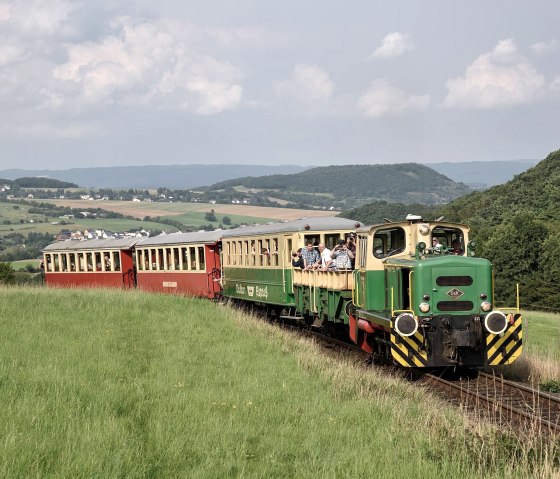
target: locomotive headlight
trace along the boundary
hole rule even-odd
[[[395,319],[394,326],[395,331],[402,337],[408,337],[414,335],[418,329],[418,322],[415,316],[410,313],[402,313]]]
[[[421,304],[420,302],[419,308],[422,313],[426,313],[429,312],[430,308],[430,306],[428,303],[424,302],[422,302]]]
[[[420,224],[419,230],[420,234],[424,236],[428,234],[430,230],[428,225],[426,224],[422,224],[421,226]]]
[[[487,301],[483,301],[481,304],[481,307],[482,311],[487,312],[491,311],[492,307],[491,303]]]
[[[484,320],[484,325],[487,330],[492,334],[498,335],[503,333],[506,330],[508,322],[505,314],[499,311],[494,311],[486,316]]]

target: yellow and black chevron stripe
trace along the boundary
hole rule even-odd
[[[394,360],[403,367],[426,367],[428,362],[428,357],[427,352],[423,349],[424,339],[422,334],[419,330],[413,335],[409,337],[403,337],[394,331],[393,326],[393,322],[391,322],[391,353]]]
[[[486,338],[486,356],[487,360],[486,364],[494,366],[510,364],[516,360],[522,353],[522,318],[520,314],[511,314],[507,316],[510,324],[503,335],[488,334]]]

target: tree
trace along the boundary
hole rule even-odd
[[[231,225],[232,222],[230,217],[226,216],[224,216],[222,220],[222,223],[225,225]]]
[[[215,209],[211,209],[211,211],[206,213],[205,216],[205,220],[208,221],[212,222],[216,222],[217,220],[214,210]]]
[[[0,263],[0,284],[15,284],[16,280],[15,273],[10,263]]]
[[[520,214],[508,222],[497,225],[491,237],[483,246],[481,256],[488,258],[493,263],[495,280],[495,293],[500,305],[506,303],[506,307],[515,304],[515,297],[516,283],[522,283],[521,295],[525,303],[529,297],[529,292],[533,301],[535,296],[533,289],[535,274],[540,270],[542,247],[548,236],[548,231],[543,225],[534,221],[532,216],[527,214]]]

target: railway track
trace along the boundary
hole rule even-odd
[[[560,396],[547,393],[534,388],[474,369],[466,370],[468,379],[461,378],[456,375],[451,380],[434,373],[417,373],[413,370],[407,370],[379,361],[354,344],[326,335],[317,330],[302,328],[299,323],[281,322],[280,327],[291,330],[319,342],[328,350],[354,354],[366,363],[373,364],[385,370],[390,374],[401,373],[403,377],[411,378],[448,401],[464,409],[478,419],[489,421],[504,429],[515,430],[519,432],[533,431],[553,435],[560,435]]]
[[[433,373],[422,374],[417,382],[428,387],[432,391],[438,393],[450,402],[459,406],[481,419],[488,420],[501,427],[520,430],[530,430],[556,435],[560,435],[560,396],[553,395],[530,387],[526,385],[507,380],[499,376],[489,374],[471,369],[472,377],[467,379],[446,379]],[[328,348],[354,353],[365,360],[371,356],[352,344],[309,330],[304,330],[293,325],[289,326],[284,326],[308,337],[318,341]],[[394,372],[396,368],[388,368]]]
[[[490,420],[500,426],[516,428],[530,428],[545,433],[560,434],[560,398],[542,391],[486,373],[480,372],[474,378],[452,381],[445,379],[434,374],[426,374],[419,381],[439,391],[443,391],[450,400],[471,412],[475,412],[485,419]]]

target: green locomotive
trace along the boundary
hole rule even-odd
[[[488,260],[474,257],[474,242],[469,241],[469,228],[464,225],[439,221],[428,222],[419,217],[409,216],[406,221],[364,227],[340,218],[315,218],[277,225],[225,232],[222,241],[223,296],[264,304],[283,318],[303,321],[312,326],[344,334],[366,351],[390,358],[404,367],[475,366],[510,364],[522,353],[522,320],[518,307],[497,310],[494,303],[492,266]],[[302,270],[291,266],[291,253],[308,242],[323,243],[331,250],[338,241],[356,233],[355,269],[342,270]]]

